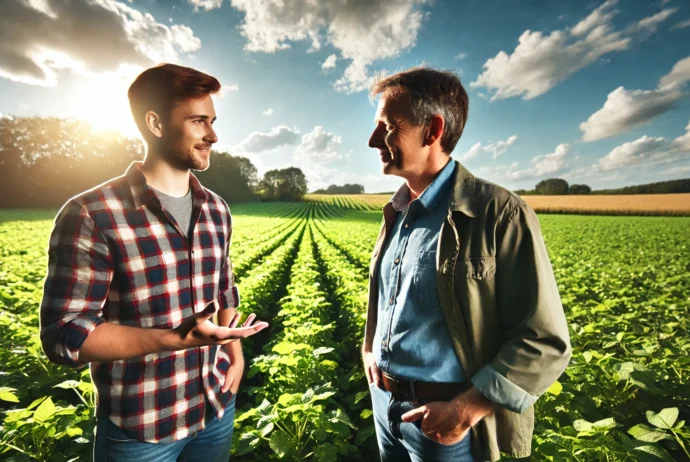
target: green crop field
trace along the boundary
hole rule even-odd
[[[536,404],[537,421],[533,441],[534,460],[620,461],[625,460],[689,460],[690,444],[690,388],[690,217],[628,217],[539,215],[570,326],[574,357],[565,373]],[[234,230],[231,253],[242,300],[240,310],[271,322],[271,327],[243,344],[249,368],[238,395],[233,460],[378,460],[367,386],[360,364],[359,347],[363,333],[370,253],[380,225],[380,212],[345,199],[313,201],[299,204],[250,204],[233,206]],[[42,353],[38,336],[38,311],[45,272],[47,240],[56,210],[0,212],[0,460],[89,460],[93,435],[93,394],[87,369],[75,370],[50,364]]]

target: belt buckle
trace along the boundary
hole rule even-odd
[[[386,374],[388,378],[392,380],[395,383],[396,393],[400,398],[401,401],[409,401],[413,403],[417,403],[417,399],[416,394],[414,388],[414,381],[405,381],[399,380],[395,377],[388,374]],[[402,382],[406,382],[409,386],[404,387]]]

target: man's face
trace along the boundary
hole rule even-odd
[[[164,154],[173,167],[180,169],[189,169],[201,171],[206,170],[210,164],[209,160],[212,144],[217,142],[218,140],[212,125],[216,118],[212,97],[208,95],[202,99],[181,103],[170,111],[168,120],[166,121],[162,139]]]
[[[411,122],[412,110],[408,94],[404,92],[394,96],[384,93],[380,99],[375,118],[375,128],[369,140],[369,146],[378,149],[382,166],[382,173],[389,175],[394,175],[406,178],[412,177],[424,171],[428,160],[428,150],[424,149],[424,126],[414,127]]]

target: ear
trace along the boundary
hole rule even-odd
[[[156,112],[148,111],[145,116],[145,122],[147,127],[150,132],[154,136],[158,138],[162,138],[163,134],[163,123],[161,119]]]
[[[429,146],[433,145],[436,141],[440,140],[443,134],[445,125],[445,121],[442,115],[436,115],[432,116],[430,121],[425,131],[424,145]]]

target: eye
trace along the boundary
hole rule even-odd
[[[205,121],[202,119],[197,119],[192,122],[196,123],[202,123]]]

